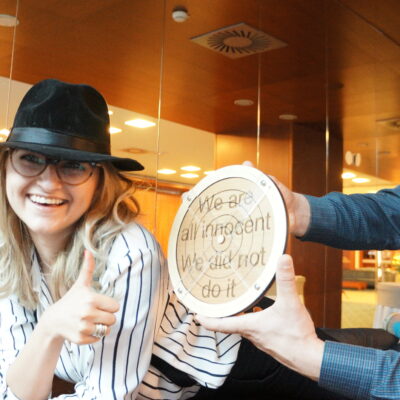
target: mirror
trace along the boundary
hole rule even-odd
[[[19,9],[19,21],[13,46],[13,33],[2,26],[1,66],[2,100],[11,70],[11,54],[13,61],[10,97],[8,122],[3,104],[0,114],[4,125],[9,126],[16,107],[29,85],[48,77],[91,84],[104,94],[113,112],[111,122],[116,131],[111,138],[115,155],[134,157],[146,166],[146,171],[134,175],[138,183],[138,198],[142,206],[141,220],[157,237],[166,252],[170,227],[184,193],[203,177],[205,172],[247,160],[296,191],[320,196],[331,190],[341,190],[342,148],[362,155],[363,166],[353,168],[395,184],[400,178],[396,175],[398,134],[381,124],[398,116],[398,70],[396,62],[398,58],[397,29],[387,5],[374,1],[354,9],[348,0],[311,2],[270,0],[266,1],[188,0],[178,4],[171,0],[156,0],[123,2],[104,0],[81,2],[67,2],[61,7],[45,0],[40,2],[21,2]],[[317,325],[336,326],[340,325],[341,275],[341,253],[318,245],[302,243],[292,237],[287,249],[296,258],[296,272],[306,278],[304,297]],[[7,1],[1,13],[15,14],[16,1]],[[137,119],[145,120],[150,126],[141,129],[125,123]],[[186,21],[174,21],[172,13],[187,10]],[[201,168],[195,171],[180,170],[187,166]],[[378,34],[373,27],[383,30],[387,36]],[[165,175],[166,168],[177,172]]]
[[[0,141],[4,141],[8,134],[8,128],[14,112],[10,99],[11,99],[12,83],[11,79],[14,65],[14,54],[16,33],[16,29],[18,25],[18,0],[8,0],[2,3],[0,10],[0,61],[0,118]]]
[[[343,137],[343,191],[348,194],[359,193],[373,193],[381,189],[393,187],[400,183],[400,177],[397,166],[399,161],[399,133],[398,129],[399,105],[399,74],[398,61],[400,56],[399,43],[399,28],[395,20],[400,11],[399,4],[375,1],[357,3],[346,0],[338,2],[327,2],[327,11],[329,26],[327,47],[329,83],[329,118],[330,134],[337,130]],[[396,264],[396,252],[377,252],[373,250],[368,252],[356,251],[343,251],[343,264],[342,327],[348,328],[361,327],[382,327],[376,318],[377,301],[376,287],[378,282],[388,280],[393,281],[397,280],[398,268]],[[336,148],[329,148],[329,156],[333,154]]]
[[[265,173],[273,174],[285,184],[299,191],[320,195],[325,192],[325,73],[323,13],[320,8],[308,3],[272,1],[265,3],[256,0],[185,2],[181,7],[187,10],[187,21],[176,22],[171,15],[178,5],[171,0],[118,2],[99,0],[84,3],[69,2],[61,8],[46,2],[21,4],[14,56],[12,103],[17,105],[29,85],[41,79],[52,77],[71,82],[92,84],[104,94],[112,112],[111,123],[116,132],[111,136],[113,151],[117,156],[133,156],[146,166],[145,172],[134,175],[138,185],[138,199],[142,206],[141,222],[154,232],[166,253],[170,227],[180,203],[182,193],[190,189],[205,173],[227,165],[250,161]],[[306,277],[305,299],[318,325],[324,324],[325,280],[325,260],[320,251],[314,261],[302,262],[305,247],[293,238],[287,248],[297,259],[297,272]],[[136,119],[146,120],[149,125],[143,129],[125,123]],[[319,171],[315,181],[308,178],[310,171]],[[184,171],[184,167],[198,167],[198,171]],[[174,174],[164,174],[165,169],[175,170]],[[303,26],[312,26],[307,34]],[[317,274],[313,269],[315,264],[319,266]]]

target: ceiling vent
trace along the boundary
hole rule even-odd
[[[229,26],[204,34],[192,38],[191,40],[196,43],[209,49],[224,55],[230,58],[239,58],[287,46],[286,43],[276,38],[250,26],[244,23],[241,23]]]

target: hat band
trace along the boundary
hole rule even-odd
[[[12,129],[7,141],[11,143],[18,142],[60,147],[72,149],[73,150],[100,153],[110,155],[110,147],[108,143],[96,143],[76,136],[68,135],[47,130],[48,129],[30,127],[22,128],[21,127]]]

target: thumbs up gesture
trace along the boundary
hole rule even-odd
[[[216,319],[199,316],[195,317],[199,323],[208,329],[228,333],[238,333],[249,340],[260,349],[269,354],[288,367],[315,380],[319,377],[323,354],[324,343],[317,337],[312,319],[305,307],[301,302],[296,290],[295,277],[292,259],[289,255],[283,255],[279,261],[276,276],[277,295],[276,302],[270,307],[262,311],[233,317]]]
[[[92,254],[86,250],[84,256],[84,261],[78,278],[72,287],[67,291],[63,297],[46,310],[42,317],[45,318],[46,326],[52,337],[61,338],[77,344],[89,344],[100,340],[100,336],[109,335],[111,326],[116,322],[115,314],[119,309],[119,305],[116,300],[108,296],[97,293],[92,289],[93,274],[95,269],[95,262]]]

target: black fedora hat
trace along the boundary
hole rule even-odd
[[[109,118],[107,105],[103,97],[97,90],[90,86],[82,84],[72,84],[53,79],[46,79],[35,84],[25,95],[16,113],[14,123],[6,142],[0,143],[0,146],[26,149],[43,154],[52,158],[92,162],[110,161],[117,169],[128,171],[143,170],[144,168],[140,163],[132,159],[112,156],[110,151]]]

